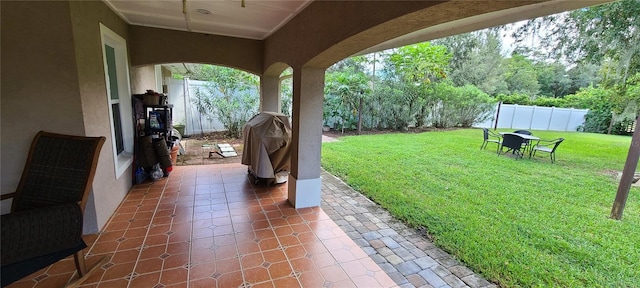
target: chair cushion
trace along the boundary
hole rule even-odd
[[[2,266],[28,259],[76,247],[82,242],[82,221],[83,217],[79,205],[75,203],[63,204],[11,213],[1,216],[1,260]]]

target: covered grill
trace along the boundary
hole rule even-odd
[[[272,112],[262,112],[249,120],[245,125],[243,129],[244,145],[241,164],[248,165],[248,171],[256,177],[256,184],[259,179],[269,179],[277,183],[287,182],[290,165],[291,126],[286,115]]]

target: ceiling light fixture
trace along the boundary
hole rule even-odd
[[[212,12],[206,9],[199,8],[201,9],[196,9],[197,12],[204,15],[208,15],[212,14]]]

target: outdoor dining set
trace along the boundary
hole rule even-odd
[[[529,130],[517,130],[513,132],[499,132],[497,133],[486,128],[483,128],[483,142],[480,149],[485,149],[488,143],[496,143],[498,146],[496,151],[498,155],[505,154],[510,152],[514,155],[516,159],[524,157],[526,154],[530,158],[535,156],[536,152],[542,152],[550,154],[551,163],[555,163],[555,153],[557,148],[564,140],[564,138],[559,138],[551,140],[544,140],[535,136]]]

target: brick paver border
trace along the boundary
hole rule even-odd
[[[322,175],[322,208],[331,218],[348,235],[401,287],[469,287],[478,288],[497,287],[467,268],[414,229],[410,228],[396,219],[387,211],[347,185],[343,181],[323,170]]]

